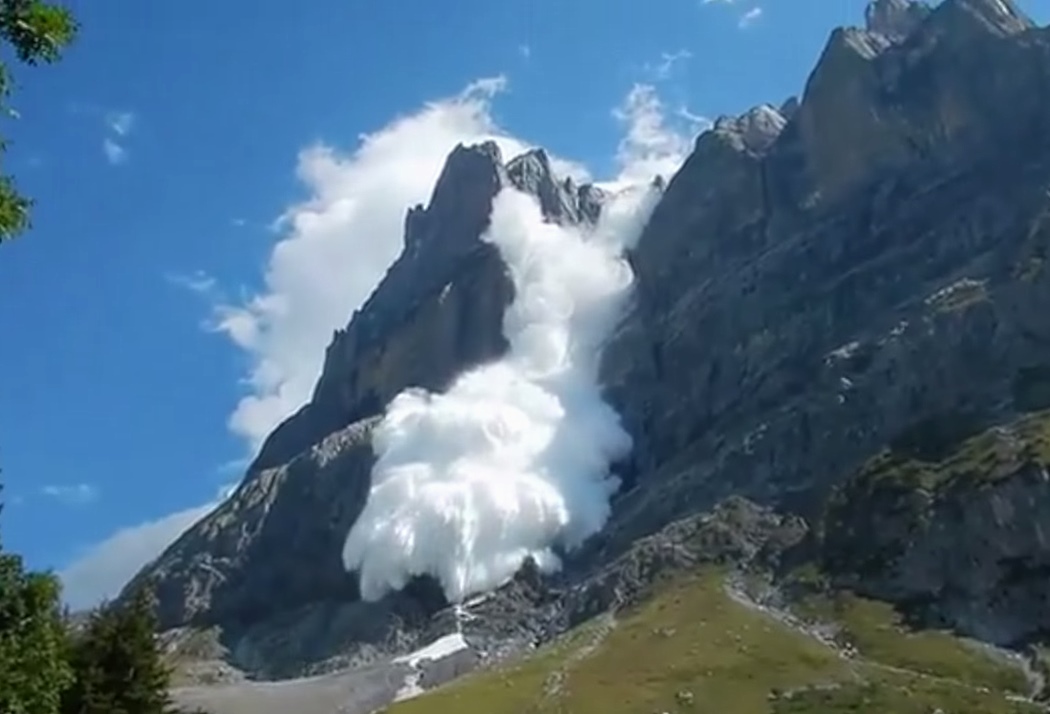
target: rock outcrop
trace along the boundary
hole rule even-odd
[[[1050,630],[1050,590],[1046,582],[1050,559],[1050,413],[1040,412],[965,439],[956,426],[967,422],[956,418],[953,425],[933,422],[876,456],[834,493],[821,525],[823,567],[842,586],[907,607],[919,619],[953,628],[992,643],[1010,645],[1031,641]]]
[[[514,291],[495,246],[479,240],[487,227],[493,197],[507,185],[537,196],[546,219],[569,225],[597,220],[604,196],[600,188],[555,176],[545,151],[536,149],[505,163],[494,142],[452,150],[427,207],[412,207],[406,216],[404,249],[374,293],[328,347],[322,372],[310,402],[275,430],[231,497],[187,532],[129,585],[150,581],[157,592],[162,627],[221,627],[233,662],[256,673],[274,677],[351,650],[367,660],[371,645],[392,648],[406,620],[416,621],[445,603],[438,589],[425,583],[376,607],[358,602],[357,579],[342,569],[342,543],[367,499],[373,456],[368,434],[385,404],[409,385],[441,390],[465,368],[499,356],[506,348],[501,319]]]
[[[834,30],[801,98],[715,122],[668,185],[630,259],[638,281],[632,305],[605,351],[601,379],[636,443],[609,526],[570,562],[560,586],[581,587],[644,538],[731,495],[817,517],[827,496],[887,445],[904,443],[927,430],[973,433],[1050,405],[1050,271],[1050,31],[1036,27],[1008,0],[945,0],[934,8],[903,0],[876,0],[864,27]],[[358,602],[354,581],[339,564],[340,546],[367,493],[371,460],[367,428],[386,402],[407,385],[439,389],[464,368],[500,354],[506,347],[499,326],[513,290],[495,250],[478,240],[498,188],[512,184],[537,196],[548,219],[571,223],[596,220],[601,191],[556,177],[539,149],[505,163],[493,143],[452,152],[428,206],[412,208],[406,218],[404,251],[370,299],[334,337],[312,400],[271,435],[237,492],[139,576],[157,583],[164,625],[222,626],[234,663],[257,672],[277,675],[350,651],[359,662],[378,652],[412,645],[442,600],[424,580],[376,605]],[[1043,546],[1038,528],[1007,528],[997,515],[1004,507],[1042,517],[1009,480],[994,489],[937,495],[927,507],[948,532],[982,532],[1010,543],[1001,553],[1030,556]],[[900,573],[879,575],[875,591],[896,599],[961,586],[975,604],[971,610],[945,608],[958,626],[1002,642],[1025,632],[1002,618],[988,591],[946,578],[909,592],[904,573],[945,554],[942,535],[905,548]],[[1035,623],[1049,619],[1046,587],[1033,579],[1020,597]],[[494,629],[522,642],[543,632],[520,623]],[[1018,485],[1044,474],[1034,467],[1017,473]],[[501,608],[518,595],[501,595],[492,606]],[[886,528],[911,527],[887,515]],[[528,577],[507,591],[526,592]]]
[[[873,453],[913,425],[948,411],[969,411],[988,424],[1015,413],[1012,385],[1021,373],[1047,365],[1050,332],[1040,313],[1050,298],[1050,283],[1042,262],[1050,237],[1050,138],[1042,127],[1050,120],[1050,36],[998,0],[946,0],[902,37],[853,28],[834,31],[791,120],[767,119],[761,141],[745,140],[757,122],[721,122],[698,139],[695,151],[671,182],[631,258],[639,285],[633,310],[606,351],[604,382],[636,441],[633,492],[623,497],[607,536],[624,542],[733,492],[803,510]]]

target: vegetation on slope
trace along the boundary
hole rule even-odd
[[[761,608],[729,590],[724,573],[706,568],[658,585],[653,597],[632,610],[618,613],[616,626],[591,623],[521,663],[477,674],[418,698],[391,705],[390,714],[602,713],[718,711],[736,714],[834,714],[838,712],[924,714],[937,710],[995,714],[1020,714],[1042,710],[1022,696],[1028,686],[1021,669],[945,633],[907,633],[890,607],[845,595],[822,600],[812,594],[800,609],[801,619]],[[818,637],[812,625],[819,621],[838,630],[833,637]]]
[[[1050,465],[1050,412],[1042,411],[1025,416],[1005,425],[995,426],[976,433],[976,418],[959,414],[926,420],[903,433],[892,445],[868,461],[850,483],[869,487],[897,486],[903,488],[942,489],[955,484],[976,484],[994,481],[1011,476],[1026,464]]]

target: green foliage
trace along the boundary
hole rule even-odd
[[[71,635],[71,623],[61,608],[61,586],[54,574],[26,571],[21,557],[0,549],[0,714],[168,714],[172,712],[168,692],[170,676],[154,634],[157,626],[150,592],[141,589],[124,604],[97,608],[81,630]]]
[[[60,585],[53,574],[26,572],[19,556],[0,551],[0,712],[15,714],[54,714],[58,709],[61,693],[72,678],[66,659],[65,627],[60,607]]]
[[[78,27],[70,12],[61,6],[37,0],[0,0],[0,43],[9,47],[20,62],[31,66],[43,63],[51,63],[60,59],[62,50],[75,38]],[[20,194],[10,176],[0,176],[0,241],[10,238],[25,230],[28,225],[31,202]],[[10,67],[0,61],[0,110],[10,115],[15,114],[6,104],[13,83]],[[5,142],[0,138],[0,152],[5,148]]]
[[[118,606],[101,607],[92,614],[85,628],[74,640],[70,656],[76,680],[65,693],[62,710],[64,714],[161,714],[171,711],[168,690],[170,673],[164,662],[154,636],[156,625],[152,596],[147,590],[141,589],[128,601]]]

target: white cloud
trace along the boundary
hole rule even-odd
[[[348,153],[326,145],[309,146],[299,154],[297,174],[311,196],[286,210],[277,224],[284,234],[274,247],[264,275],[264,289],[244,302],[219,306],[214,326],[248,354],[253,366],[246,380],[250,390],[229,419],[230,428],[254,448],[284,418],[307,400],[320,370],[324,352],[334,329],[346,325],[353,310],[363,303],[401,248],[404,213],[412,205],[426,202],[449,151],[457,142],[472,143],[491,138],[497,140],[508,155],[524,150],[525,144],[505,134],[488,113],[492,97],[507,86],[503,76],[477,80],[456,96],[428,103],[417,113],[400,117],[379,131],[361,136],[358,148]]]
[[[219,505],[233,490],[227,485],[220,492],[217,498],[205,504],[170,514],[156,520],[125,528],[99,543],[92,546],[59,573],[64,589],[64,600],[73,611],[88,608],[117,595],[123,587],[141,568],[155,559],[185,531]]]
[[[692,53],[685,49],[681,49],[675,52],[663,52],[659,61],[655,63],[647,63],[644,68],[647,73],[653,76],[654,80],[661,81],[668,79],[674,70],[675,66],[692,58]]]
[[[92,607],[102,601],[116,596],[124,585],[145,565],[153,560],[170,544],[192,525],[214,508],[215,504],[208,504],[168,515],[158,520],[123,529],[96,545],[59,573],[64,586],[64,598],[69,607],[76,610]]]
[[[703,124],[703,119],[687,112],[679,111],[675,116],[669,116],[655,88],[645,84],[635,84],[621,104],[613,110],[613,115],[624,127],[624,135],[618,147],[616,158],[621,171],[619,183],[637,184],[658,175],[668,180],[691,150],[693,137]]]
[[[676,116],[685,121],[692,130],[688,133],[696,134],[709,128],[713,125],[712,120],[708,117],[692,112],[687,106],[680,106],[676,111]]]
[[[111,111],[106,114],[105,121],[110,131],[120,136],[126,136],[131,132],[135,125],[136,117],[133,112],[125,111]]]
[[[743,29],[752,25],[762,17],[764,13],[762,7],[756,6],[743,13],[738,20],[738,26]],[[701,5],[718,4],[736,6],[740,5],[740,0],[701,0]]]
[[[213,328],[225,334],[250,357],[252,368],[246,379],[250,393],[241,400],[228,423],[254,450],[277,424],[307,400],[317,379],[325,350],[334,329],[345,326],[354,309],[363,304],[401,248],[404,215],[408,206],[426,202],[449,151],[456,144],[495,139],[507,157],[522,151],[532,144],[511,136],[498,126],[491,114],[491,100],[507,86],[502,76],[477,80],[455,96],[428,103],[418,113],[402,116],[375,133],[363,135],[357,148],[349,154],[325,145],[314,145],[300,152],[296,174],[311,194],[309,199],[288,208],[277,222],[284,234],[274,247],[265,272],[263,290],[241,303],[218,306]],[[617,153],[620,166],[650,176],[660,173],[667,178],[691,147],[690,122],[668,125],[654,88],[638,84],[617,113],[628,132]],[[584,166],[554,157],[551,164],[561,173],[586,181],[590,176]]]
[[[104,155],[110,164],[115,165],[123,163],[127,158],[127,150],[113,139],[106,137],[103,141],[102,147]]]
[[[137,122],[137,118],[134,112],[113,110],[105,111],[92,107],[83,107],[76,111],[88,111],[95,114],[101,114],[102,120],[106,130],[106,135],[103,139],[102,150],[108,162],[112,165],[123,164],[128,158],[128,151],[126,145],[126,141],[132,132]]]
[[[740,18],[738,23],[741,28],[746,28],[752,25],[762,17],[763,11],[761,7],[754,7],[743,14]]]
[[[208,296],[215,296],[217,293],[217,280],[212,276],[201,270],[197,270],[189,274],[175,273],[169,273],[165,275],[165,279],[171,284],[188,290],[195,293]]]
[[[362,597],[373,600],[404,586],[414,574],[437,576],[450,602],[496,587],[514,574],[528,555],[547,570],[559,566],[553,546],[576,547],[604,525],[618,481],[608,473],[608,464],[630,453],[631,440],[613,409],[604,402],[598,378],[598,357],[609,330],[615,325],[634,280],[622,252],[636,241],[659,194],[645,186],[611,196],[594,230],[546,223],[536,198],[508,188],[495,197],[487,240],[497,246],[514,283],[515,300],[506,311],[503,328],[510,348],[501,359],[461,374],[443,394],[407,389],[391,402],[372,439],[377,456],[368,503],[347,537],[343,553],[346,570],[359,573]]]
[[[67,505],[84,505],[93,501],[98,497],[97,489],[89,484],[81,483],[72,485],[47,485],[41,488],[41,494],[50,498],[53,498]]]

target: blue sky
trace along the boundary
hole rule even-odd
[[[254,0],[250,3],[71,2],[83,25],[82,37],[60,65],[20,73],[14,101],[22,118],[4,127],[13,140],[4,166],[38,202],[31,233],[0,249],[0,335],[0,465],[5,486],[3,541],[38,567],[65,568],[116,531],[182,513],[182,521],[200,514],[221,489],[241,476],[236,467],[253,443],[246,426],[231,432],[229,418],[251,387],[244,382],[264,352],[236,344],[235,319],[218,332],[207,327],[239,313],[215,313],[216,304],[240,304],[263,289],[263,275],[275,265],[275,243],[297,228],[274,228],[275,219],[319,191],[335,171],[323,154],[300,154],[318,143],[352,152],[362,133],[378,132],[394,118],[415,113],[427,102],[460,95],[479,78],[505,77],[505,90],[483,100],[485,112],[504,129],[585,166],[594,176],[612,175],[626,125],[612,113],[639,83],[660,99],[669,131],[691,132],[690,115],[713,117],[798,94],[832,27],[861,21],[865,0],[572,0],[344,2]],[[1020,3],[1042,23],[1050,17],[1050,0]],[[344,323],[354,306],[326,304]],[[127,531],[123,542],[138,539],[142,531]],[[346,234],[349,246],[368,237]],[[339,283],[331,271],[315,278]],[[277,337],[295,340],[294,328]]]

